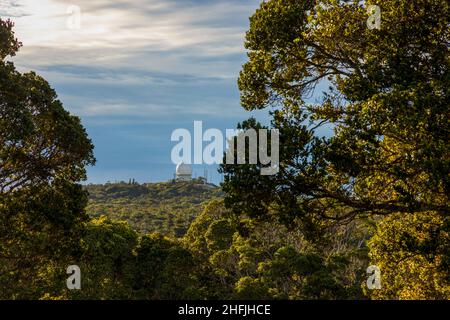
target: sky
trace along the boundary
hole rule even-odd
[[[171,150],[177,143],[171,141],[171,134],[175,129],[184,128],[193,131],[194,121],[203,121],[203,129],[216,128],[222,130],[235,128],[237,123],[252,116],[264,123],[268,122],[267,111],[249,112],[240,107],[237,78],[242,65],[247,60],[244,45],[245,33],[249,26],[249,18],[260,4],[259,0],[0,0],[0,16],[15,21],[15,34],[24,45],[13,60],[20,71],[34,70],[45,78],[57,92],[66,109],[80,118],[95,146],[96,166],[88,168],[88,184],[135,179],[139,182],[165,181],[173,178],[175,167],[171,160]],[[221,179],[216,166],[194,165],[194,176],[203,176],[206,167],[210,181],[218,183]]]

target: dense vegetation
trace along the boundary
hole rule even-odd
[[[261,166],[223,165],[225,203],[237,215],[245,214],[261,220],[274,217],[285,225],[298,227],[309,240],[321,243],[321,236],[337,225],[368,218],[378,222],[376,234],[369,243],[371,263],[378,266],[384,275],[382,289],[371,292],[376,298],[449,298],[450,226],[449,220],[450,170],[450,129],[449,125],[450,87],[450,6],[448,0],[407,0],[364,1],[365,5],[379,4],[382,14],[381,29],[369,29],[366,24],[368,13],[361,1],[325,0],[313,8],[309,2],[290,0],[265,1],[251,18],[245,44],[248,51],[248,61],[243,67],[239,80],[242,106],[248,110],[269,109],[272,115],[272,127],[280,131],[280,162],[278,175],[261,177],[258,173]],[[319,138],[314,131],[324,124],[334,127],[334,134],[327,138]],[[240,125],[243,129],[260,127],[253,118]],[[322,82],[329,86],[322,92],[313,89]],[[313,92],[318,103],[306,103]]]
[[[163,299],[217,298],[222,299],[305,299],[336,298],[364,298],[363,285],[366,276],[365,271],[368,261],[366,242],[370,237],[370,222],[362,222],[336,228],[324,238],[319,246],[306,240],[300,231],[288,229],[275,221],[260,222],[244,217],[237,218],[224,206],[221,192],[217,189],[194,182],[172,182],[153,184],[120,183],[101,185],[89,185],[90,202],[86,210],[92,215],[104,215],[91,221],[87,228],[96,234],[87,238],[91,241],[97,241],[94,253],[87,253],[89,257],[96,257],[94,261],[89,258],[82,268],[89,279],[83,283],[94,289],[97,283],[106,283],[105,287],[97,292],[101,297]],[[169,205],[180,214],[179,224],[170,224],[171,219],[166,210]],[[142,244],[150,251],[151,257],[140,257]],[[131,275],[139,279],[132,278],[118,283],[109,277],[122,279],[123,275]],[[94,295],[84,291],[75,295],[79,298],[88,298]],[[120,262],[117,270],[110,254],[118,250],[114,255]],[[174,256],[170,256],[166,266],[165,250],[173,251]],[[183,220],[184,207],[189,214],[188,219]],[[183,199],[184,205],[178,209],[179,199]],[[122,239],[111,240],[115,235]],[[111,218],[125,222],[115,222]],[[105,272],[105,266],[111,270]]]
[[[89,196],[89,203],[86,210],[89,215],[96,218],[104,215],[111,219],[127,221],[133,229],[143,234],[155,232],[174,237],[180,237],[185,234],[190,224],[202,211],[207,202],[222,195],[218,187],[210,184],[206,184],[201,180],[195,178],[192,182],[172,181],[165,183],[150,183],[141,185],[134,182],[109,183],[104,185],[90,185],[86,186]]]
[[[366,28],[367,13],[361,1],[323,0],[321,6],[312,7],[312,2],[299,0],[265,0],[251,18],[246,40],[248,59],[239,78],[242,106],[248,110],[268,108],[272,116],[271,126],[280,131],[280,171],[272,176],[260,176],[261,165],[222,165],[221,170],[225,176],[221,191],[202,185],[200,181],[152,184],[127,183],[81,186],[80,182],[85,180],[85,166],[94,164],[93,147],[79,119],[66,112],[47,82],[34,73],[20,74],[6,58],[13,56],[21,45],[14,36],[11,22],[0,20],[0,281],[1,299],[402,299],[450,299],[449,140],[450,72],[450,8],[447,0],[386,0],[382,2],[383,24],[380,30]],[[82,290],[66,289],[66,266],[76,264],[82,271]],[[366,268],[375,264],[381,271],[381,289],[368,290]],[[304,102],[316,86],[326,81],[330,86],[316,105]],[[318,138],[314,130],[326,123],[335,127],[332,137]],[[253,118],[240,124],[241,128],[262,128]]]

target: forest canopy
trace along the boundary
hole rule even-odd
[[[34,72],[20,73],[11,60],[21,46],[14,34],[12,21],[0,19],[0,288],[1,299],[450,299],[449,137],[450,73],[450,3],[446,0],[339,1],[265,0],[251,17],[245,40],[247,59],[238,78],[242,107],[249,111],[261,109],[271,114],[270,127],[280,132],[280,161],[278,173],[268,176],[260,175],[263,164],[221,165],[224,181],[218,189],[199,180],[138,185],[135,181],[99,185],[81,185],[86,179],[86,166],[95,164],[94,147],[79,118],[66,111],[49,83]],[[82,290],[69,290],[66,285],[68,265],[78,265],[82,273]],[[368,5],[378,5],[382,14],[381,28],[368,28]],[[373,290],[366,285],[368,266],[375,266],[381,273],[381,286]],[[253,117],[237,125],[239,129],[263,128]],[[333,133],[325,138],[316,133],[323,126],[332,127]]]
[[[449,298],[449,175],[450,38],[450,6],[448,1],[423,0],[413,1],[388,0],[378,4],[382,13],[381,28],[368,28],[366,22],[369,17],[367,5],[376,5],[376,1],[319,1],[316,7],[309,2],[290,0],[265,1],[251,18],[245,44],[248,51],[248,62],[243,66],[239,79],[242,106],[247,110],[269,109],[272,115],[272,126],[280,131],[280,171],[274,176],[260,177],[252,166],[223,165],[225,205],[238,215],[244,214],[262,220],[275,218],[287,227],[299,228],[308,239],[320,243],[332,227],[354,221],[370,219],[376,223],[376,234],[369,243],[371,261],[389,275],[383,278],[383,288],[374,295],[380,298]],[[332,137],[318,137],[314,132],[324,124],[334,128]],[[240,124],[244,128],[259,126],[253,118]],[[316,95],[318,103],[309,103],[311,94]]]

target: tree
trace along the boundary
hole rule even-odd
[[[198,287],[195,272],[195,264],[191,253],[180,245],[177,240],[172,240],[164,237],[158,234],[152,234],[142,238],[136,252],[136,265],[133,288],[135,291],[135,297],[139,299],[174,300],[185,299],[200,299]]]
[[[376,234],[369,242],[371,262],[379,267],[381,271],[381,290],[374,290],[367,293],[374,299],[435,299],[446,300],[450,299],[450,276],[448,271],[450,266],[450,247],[449,218],[441,216],[435,213],[416,213],[405,217],[399,214],[388,217],[378,224]]]
[[[84,210],[87,203],[86,193],[78,183],[86,177],[85,166],[94,164],[93,146],[78,118],[69,114],[63,107],[56,94],[47,82],[33,72],[22,74],[15,69],[14,64],[6,59],[15,55],[21,45],[14,36],[12,21],[0,20],[0,208],[0,284],[2,288],[1,298],[39,298],[50,290],[53,295],[64,286],[64,282],[48,282],[53,271],[59,280],[65,271],[67,261],[80,254],[80,241],[83,230],[83,224],[88,218]]]
[[[202,290],[204,297],[216,299],[319,299],[334,298],[345,299],[362,297],[361,283],[364,275],[363,268],[358,268],[360,263],[367,264],[366,258],[359,258],[357,248],[350,242],[354,240],[347,234],[341,235],[341,230],[335,230],[336,238],[330,248],[324,243],[320,248],[310,243],[297,231],[288,231],[285,226],[273,221],[262,222],[246,217],[235,218],[224,206],[223,201],[212,201],[192,224],[184,239],[185,246],[191,251],[196,259],[200,282],[205,286]],[[344,242],[339,248],[333,248],[340,240]],[[357,234],[357,230],[350,230],[353,236]]]
[[[248,277],[241,278],[236,285],[237,295],[242,298],[250,299],[255,297],[269,299],[339,299],[348,298],[343,285],[337,281],[338,279],[333,273],[337,265],[327,262],[317,254],[311,253],[301,253],[291,246],[286,246],[278,249],[274,254],[273,259],[268,260],[259,264],[256,278]]]
[[[130,228],[126,222],[112,221],[104,216],[87,222],[86,231],[82,240],[83,253],[79,261],[74,261],[75,264],[79,264],[82,272],[82,290],[68,293],[71,298],[86,299],[129,299],[133,297],[133,292],[132,287],[134,279],[135,263],[135,258],[134,251],[138,243],[138,234]]]
[[[304,1],[288,0],[274,0],[263,3],[252,17],[246,43],[250,60],[243,66],[239,81],[243,108],[250,110],[268,107],[274,108],[273,125],[281,130],[281,157],[280,172],[265,184],[271,201],[265,201],[260,213],[267,212],[269,205],[275,202],[293,216],[307,216],[314,211],[314,215],[332,219],[348,219],[368,212],[383,215],[398,212],[434,211],[443,214],[448,214],[449,168],[448,122],[449,88],[449,6],[447,1],[386,1],[382,3],[383,25],[380,31],[366,28],[367,13],[360,2],[326,1],[312,9]],[[320,139],[304,124],[306,119],[314,120],[316,124],[331,123],[335,128],[333,137]],[[317,84],[328,83],[330,88],[321,95],[321,104],[306,104],[305,99]],[[225,190],[237,202],[249,192],[231,185],[234,176],[226,176]],[[256,177],[250,183],[256,184],[261,178]],[[225,173],[232,169],[225,165]]]
[[[399,215],[400,222],[414,214],[436,215],[445,220],[449,212],[449,139],[450,72],[449,38],[450,8],[447,0],[389,0],[378,3],[371,1],[349,1],[329,0],[317,1],[317,7],[303,0],[271,0],[264,2],[250,19],[250,28],[246,36],[248,62],[243,66],[239,80],[242,106],[247,110],[270,108],[272,116],[272,126],[280,130],[280,169],[277,175],[262,177],[253,165],[242,166],[224,165],[226,204],[236,213],[264,219],[274,215],[289,227],[298,225],[307,237],[319,241],[325,229],[332,228],[335,223],[346,223],[360,218]],[[369,29],[366,24],[368,17],[366,6],[376,4],[381,7],[382,21],[381,29]],[[331,126],[334,132],[331,137],[319,137],[315,131],[324,125]],[[251,121],[243,124],[246,129],[259,126]],[[313,95],[317,103],[308,102]]]

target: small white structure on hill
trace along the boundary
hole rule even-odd
[[[176,179],[180,181],[191,181],[192,179],[192,174],[193,172],[192,165],[181,162],[181,163],[178,164],[176,168]]]

